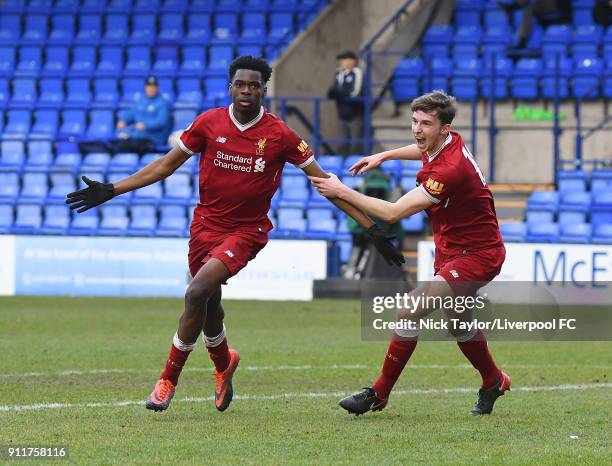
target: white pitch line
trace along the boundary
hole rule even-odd
[[[107,374],[144,373],[153,373],[160,372],[162,368],[150,369],[143,369],[129,368],[125,369],[113,368],[106,369],[75,369],[53,372],[38,372],[8,373],[0,374],[0,378],[55,377]],[[372,366],[356,364],[348,365],[335,364],[330,366],[310,365],[291,365],[269,366],[248,366],[240,367],[241,371],[257,372],[262,371],[290,371],[313,370],[332,370],[379,369],[379,366]],[[422,369],[426,370],[447,369],[472,369],[472,365],[466,364],[447,365],[433,364],[408,364],[407,369]],[[553,364],[531,365],[519,365],[503,365],[504,368],[511,369],[532,369],[555,368],[568,368],[576,366]],[[186,367],[183,372],[212,372],[212,367]],[[611,369],[612,365],[581,365],[580,368],[601,369]]]
[[[124,407],[138,405],[144,405],[144,401],[140,400],[88,403],[42,403],[27,405],[0,405],[0,412],[25,411],[31,411],[55,409]],[[259,401],[302,398],[302,399],[339,397],[348,396],[349,392],[292,392],[280,394],[262,395],[235,395],[234,400],[246,400]],[[514,392],[540,392],[595,389],[604,388],[612,388],[612,383],[603,383],[599,384],[565,384],[553,386],[532,386],[518,387],[511,390]],[[393,392],[394,396],[403,395],[417,395],[463,393],[475,393],[475,387],[457,387],[455,388],[442,388],[399,390]],[[189,397],[181,399],[175,399],[174,403],[199,403],[212,401],[215,397]]]

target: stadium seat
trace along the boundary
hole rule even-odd
[[[240,13],[242,6],[242,0],[217,0],[217,11],[227,12]]]
[[[27,13],[38,13],[48,15],[52,12],[52,3],[48,0],[28,0],[27,9]]]
[[[0,112],[4,109],[7,104],[10,98],[9,81],[8,79],[0,78]],[[3,116],[1,112],[0,115],[0,131],[3,125]]]
[[[82,161],[82,164],[80,168],[80,172],[93,171],[98,171],[104,173],[109,165],[111,157],[110,154],[102,152],[92,152],[85,155]]]
[[[106,109],[114,109],[117,104],[118,90],[117,79],[113,78],[98,78],[93,81],[94,95],[91,104],[91,108]]]
[[[572,84],[571,86],[573,96],[584,99],[587,98],[596,98],[600,96],[600,90],[601,80],[603,73],[603,64],[598,58],[586,58],[576,60]]]
[[[16,217],[13,226],[10,230],[11,233],[16,234],[36,234],[38,231],[42,223],[42,207],[40,204],[20,203],[16,207]]]
[[[3,204],[9,203],[12,204],[17,200],[19,192],[19,177],[18,173],[14,172],[4,172],[0,171],[0,202]]]
[[[569,25],[556,24],[548,27],[545,31],[542,37],[542,51],[544,58],[556,55],[566,56],[567,54],[568,47],[572,40],[572,30]]]
[[[511,94],[513,98],[520,99],[536,99],[539,94],[539,80],[541,76],[542,68],[542,63],[540,59],[532,58],[523,58],[518,60],[514,69],[511,81]]]
[[[64,105],[67,108],[77,108],[82,109],[88,107],[91,101],[92,95],[91,97],[90,83],[89,79],[81,78],[72,78],[65,81],[67,93]]]
[[[81,163],[81,157],[80,153],[76,152],[59,152],[55,158],[52,165],[51,170],[53,172],[61,172],[76,173]]]
[[[188,9],[191,11],[193,11],[194,4],[190,5],[189,0],[163,0],[160,10],[162,13],[171,12],[175,13],[178,12],[183,12]]]
[[[184,34],[183,25],[183,15],[179,13],[167,13],[160,16],[160,30],[158,36],[158,40],[162,43],[170,43],[177,44],[181,42]]]
[[[177,94],[175,104],[175,108],[191,108],[198,109],[203,98],[200,81],[198,78],[179,78],[177,81]]]
[[[127,172],[131,173],[136,171],[138,167],[139,163],[139,158],[138,154],[134,153],[118,153],[113,156],[108,165],[108,173]]]
[[[21,44],[41,44],[46,41],[48,33],[48,23],[46,15],[36,14],[28,14],[25,18],[25,25],[21,40]]]
[[[428,28],[422,38],[423,54],[426,57],[440,56],[447,57],[450,49],[450,45],[453,39],[453,29],[451,25],[445,25],[433,25]]]
[[[2,12],[0,15],[0,44],[13,45],[19,42],[22,32],[20,16],[16,14]]]
[[[587,176],[585,172],[581,170],[562,170],[557,172],[558,186],[558,191],[561,193],[568,191],[585,191],[587,183]]]
[[[187,33],[182,43],[199,46],[206,46],[210,41],[210,14],[204,13],[193,13],[187,16]],[[192,8],[193,10],[193,3]]]
[[[326,219],[320,218],[316,218],[312,220],[308,220],[307,225],[307,237],[313,239],[322,239],[330,241],[334,241],[337,228],[337,224],[335,219],[331,218]]]
[[[113,111],[109,110],[93,110],[89,112],[89,125],[86,131],[85,138],[89,140],[107,140],[113,137],[115,125],[114,120]]]
[[[118,46],[104,46],[99,49],[99,59],[95,74],[98,77],[108,77],[115,78],[121,76],[123,69],[123,49]]]
[[[89,44],[96,45],[100,42],[102,27],[101,15],[97,14],[83,14],[79,16],[79,23],[78,32],[76,36],[76,42],[80,44]]]
[[[125,206],[119,205],[107,205],[101,207],[102,217],[96,234],[103,236],[121,236],[126,234],[129,224],[129,220]]]
[[[27,150],[28,156],[24,167],[24,171],[31,172],[46,172],[53,162],[53,154],[51,141],[45,140],[30,140],[27,145]]]
[[[342,170],[343,166],[343,160],[341,156],[331,155],[320,155],[317,160],[322,169],[327,172],[332,172],[336,174],[340,174]]]
[[[421,211],[401,220],[401,225],[404,231],[410,233],[422,233],[425,228],[425,213]]]
[[[0,171],[5,172],[9,171],[12,172],[19,172],[23,167],[25,160],[25,156],[24,145],[22,141],[14,140],[5,140],[0,143]]]
[[[178,109],[173,112],[173,116],[174,126],[173,131],[183,130],[189,126],[197,116],[197,112],[195,110],[187,109]]]
[[[559,238],[560,242],[565,243],[569,243],[588,244],[591,240],[592,228],[591,224],[578,222],[576,223],[572,223],[561,225],[561,233]]]
[[[128,22],[129,16],[125,14],[107,14],[104,21],[105,27],[105,32],[101,42],[106,45],[121,45],[125,44],[128,38],[129,26]]]
[[[393,77],[393,94],[396,101],[410,101],[419,95],[421,87],[420,84],[424,71],[424,66],[423,61],[419,58],[403,58],[395,69]]]
[[[530,225],[542,223],[552,223],[554,220],[554,212],[549,210],[538,208],[528,208],[526,212],[526,224]]]
[[[33,139],[54,139],[58,131],[58,122],[59,118],[57,110],[45,109],[47,110],[36,110],[34,113],[34,122],[29,137]]]
[[[64,204],[52,204],[46,206],[44,210],[44,220],[38,233],[46,235],[62,235],[66,233],[69,227],[71,219],[70,214],[70,210],[68,206]]]
[[[157,212],[155,207],[151,205],[137,205],[130,207],[130,216],[131,218],[128,229],[126,233],[129,236],[153,236],[157,227]]]
[[[218,13],[214,15],[213,22],[213,32],[211,42],[214,44],[231,44],[236,42],[238,31],[238,15],[233,13]]]
[[[551,212],[556,212],[559,202],[559,194],[555,191],[533,191],[528,200],[528,208],[538,208],[543,210],[547,210]]]
[[[597,244],[612,244],[612,223],[603,224],[594,226],[594,232],[590,242]]]
[[[137,76],[143,78],[150,73],[149,72],[151,65],[151,59],[149,47],[143,46],[131,46],[127,48],[127,59],[123,74],[125,76]],[[142,80],[141,82],[141,88],[142,86]]]
[[[15,67],[16,59],[16,48],[14,47],[0,46],[0,73],[7,77],[12,75],[13,71]]]
[[[296,208],[301,209],[305,208],[310,196],[309,190],[306,186],[295,185],[297,186],[289,186],[282,190],[279,206],[285,208]]]
[[[17,64],[14,70],[14,77],[37,77],[42,67],[42,48],[38,46],[23,46],[19,48],[19,56]],[[5,67],[7,66],[6,62],[4,66]]]
[[[282,191],[295,187],[302,188],[306,188],[308,184],[307,181],[308,181],[306,177],[302,175],[292,175],[284,174],[281,179],[281,183],[280,186]]]
[[[211,46],[209,49],[209,69],[216,71],[221,71],[225,72],[234,58],[234,53],[232,47],[228,46]]]
[[[13,206],[9,204],[0,204],[0,234],[5,234],[9,233],[13,225],[14,219]]]
[[[500,224],[500,231],[505,242],[524,242],[526,238],[527,232],[527,224],[520,222],[522,223],[504,223]]]
[[[603,96],[607,99],[612,99],[612,52],[608,58],[607,65],[603,79],[603,83],[602,90]]]
[[[481,2],[473,0],[457,0],[454,13],[454,23],[458,26],[475,26],[480,25],[481,17],[483,6]]]
[[[69,76],[72,78],[88,78],[93,75],[96,63],[96,48],[93,46],[88,45],[84,46],[77,46],[72,49],[72,62],[69,71]]]
[[[423,78],[423,92],[430,92],[434,90],[441,90],[448,91],[449,89],[448,81],[453,69],[453,63],[450,59],[443,57],[434,57],[429,62],[429,68],[425,70]]]
[[[558,222],[561,224],[585,222],[587,214],[590,211],[591,197],[588,192],[574,191],[567,191],[562,194],[562,199],[559,207]]]
[[[65,110],[61,112],[61,117],[62,123],[59,132],[59,137],[66,138],[73,136],[79,137],[84,135],[86,126],[86,115],[85,111],[76,109],[71,109],[69,110]]]
[[[584,25],[579,27],[574,31],[572,44],[571,47],[571,55],[573,59],[578,60],[587,58],[598,57],[599,49],[603,36],[603,30],[601,26],[589,25]]]
[[[30,202],[42,203],[48,195],[48,188],[47,175],[44,173],[24,173],[22,177],[22,186],[20,194],[20,200],[26,200]]]
[[[334,219],[333,210],[328,208],[314,208],[306,210],[306,217],[309,224],[314,221],[323,220],[329,220]]]
[[[191,186],[191,173],[184,173],[178,172],[165,179],[163,183],[164,185],[164,197],[162,200],[162,205],[185,205],[189,203],[191,199],[193,190]]]
[[[17,78],[12,81],[12,98],[9,104],[11,108],[23,108],[30,109],[34,107],[37,100],[38,100],[36,79],[32,78]]]
[[[69,49],[64,46],[53,46],[45,48],[45,61],[40,74],[41,77],[56,77],[61,78],[65,76],[68,70],[69,58]]]
[[[162,184],[158,182],[154,184],[141,188],[135,191],[132,200],[132,205],[140,205],[144,204],[157,205],[161,201],[163,197]]]
[[[49,176],[51,186],[47,198],[47,203],[58,203],[65,204],[65,201],[67,193],[74,192],[77,188],[75,176],[72,172],[52,172]]]
[[[79,214],[74,214],[72,221],[68,230],[68,235],[80,235],[84,236],[97,234],[99,223],[98,211],[94,208]]]
[[[555,223],[534,223],[528,225],[528,232],[526,238],[526,242],[539,243],[554,243],[559,241],[559,225]]]
[[[239,44],[264,45],[266,42],[266,17],[264,13],[254,12],[247,12],[242,15],[242,28],[239,40]]]
[[[108,0],[108,4],[105,10],[110,13],[124,13],[122,14],[130,13],[132,9],[132,0]],[[94,1],[90,0],[88,1]]]
[[[152,45],[157,37],[157,23],[155,14],[149,13],[134,13],[132,16],[132,34],[131,34],[128,42],[132,45]]]
[[[609,170],[593,170],[591,174],[591,191],[595,193],[596,192],[602,192],[608,190],[612,190],[612,170],[608,169]]]
[[[125,78],[121,80],[121,97],[120,106],[124,108],[130,108],[134,103],[137,100],[144,94],[144,88],[143,79],[139,78]]]
[[[182,57],[179,71],[180,77],[202,77],[206,68],[206,49],[202,46],[187,46],[182,48]]]
[[[178,48],[174,46],[161,46],[155,48],[155,60],[153,64],[152,71],[153,74],[158,77],[174,77],[177,71],[179,62],[179,57]]]
[[[28,110],[9,110],[7,113],[7,122],[3,132],[3,138],[8,139],[24,139],[29,132],[31,125],[31,112]]]
[[[603,191],[599,192],[594,192],[593,202],[591,208],[591,222],[596,230],[599,225],[606,224],[612,224],[612,191]]]
[[[51,31],[48,38],[47,43],[52,44],[67,46],[71,44],[74,38],[75,26],[74,15],[70,14],[53,14],[51,17]]]
[[[216,105],[223,105],[218,101],[222,101],[228,98],[228,82],[227,78],[218,78],[208,78],[206,81],[206,100]]]
[[[569,80],[572,70],[572,61],[563,57],[556,57],[552,56],[544,60],[544,65],[541,84],[542,96],[546,98],[553,99],[556,95],[563,100],[569,96]],[[558,86],[558,90],[556,91],[556,86]]]
[[[475,100],[478,96],[478,84],[480,76],[481,63],[479,59],[471,58],[461,58],[455,62],[455,66],[451,80],[451,88],[454,96],[459,100]]]
[[[180,237],[185,236],[187,227],[187,218],[185,214],[185,208],[181,206],[167,206],[161,208],[159,224],[157,225],[156,236],[171,237]]]
[[[493,94],[496,99],[504,99],[508,97],[508,80],[512,75],[513,65],[510,59],[503,57],[485,59],[483,69],[482,78],[480,84],[480,95],[487,98],[491,96],[491,89],[493,86]]]

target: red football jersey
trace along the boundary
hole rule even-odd
[[[306,143],[280,119],[269,113],[262,107],[258,117],[244,125],[234,118],[231,104],[229,108],[216,108],[199,115],[180,137],[179,147],[190,155],[201,153],[199,183],[200,200],[193,214],[201,217],[207,226],[217,231],[248,230],[269,231],[273,226],[267,216],[272,198],[279,186],[284,163],[289,162],[302,169],[314,160],[313,152]]]
[[[464,144],[460,133],[451,131],[442,147],[432,154],[425,153],[422,158],[423,166],[417,175],[417,184],[423,192],[435,205],[426,210],[432,224],[436,249],[445,255],[453,255],[473,251],[497,247],[503,244],[496,216],[493,196],[487,185],[483,175],[470,152]]]

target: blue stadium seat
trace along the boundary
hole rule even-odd
[[[500,58],[504,57],[508,48],[512,43],[513,38],[509,29],[496,26],[486,28],[481,45],[481,49],[483,56],[490,56],[489,55]]]
[[[343,159],[341,156],[333,155],[320,155],[317,160],[322,169],[327,172],[332,172],[336,174],[341,174],[343,167]]]
[[[9,233],[11,228],[13,225],[14,219],[13,206],[9,204],[0,204],[0,234],[5,234]]]
[[[121,99],[120,106],[126,108],[131,107],[137,99],[138,100],[144,93],[144,88],[143,79],[139,78],[125,78],[121,80]]]
[[[22,34],[20,15],[2,12],[0,15],[0,44],[13,45],[18,43]]]
[[[76,36],[76,42],[80,44],[91,44],[95,45],[100,42],[102,29],[102,17],[98,14],[84,14],[79,16],[79,23],[78,32]]]
[[[130,35],[129,42],[132,45],[152,45],[157,37],[157,23],[155,14],[149,13],[134,13],[132,16],[132,34]]]
[[[612,190],[612,169],[606,170],[593,170],[591,174],[591,191],[595,193],[596,192],[602,192],[608,190]]]
[[[178,48],[175,46],[160,46],[155,48],[155,60],[153,64],[152,71],[153,74],[158,77],[174,77],[178,69],[179,55]]]
[[[330,241],[334,240],[337,229],[337,223],[335,219],[331,218],[327,219],[320,218],[316,218],[312,220],[308,220],[307,225],[307,234],[308,238],[317,239],[322,239]]]
[[[522,99],[536,99],[539,94],[539,81],[542,71],[542,63],[540,59],[530,58],[522,58],[516,63],[511,81],[511,93],[513,98]]]
[[[124,70],[124,76],[138,76],[144,78],[149,72],[151,65],[151,59],[149,47],[143,46],[131,46],[127,48],[127,61]]]
[[[573,97],[586,98],[596,98],[600,96],[600,86],[603,73],[603,63],[598,58],[586,58],[575,61],[574,78],[571,85]]]
[[[493,94],[496,99],[504,99],[508,97],[508,81],[512,74],[513,66],[512,62],[510,59],[503,57],[499,57],[495,59],[485,59],[483,68],[482,79],[480,83],[480,95],[487,98],[491,96],[492,86],[493,88]]]
[[[37,77],[42,66],[42,48],[38,46],[23,46],[19,48],[19,59],[14,71],[14,76],[19,77],[21,76],[26,77]]]
[[[92,76],[96,65],[96,50],[95,46],[87,45],[82,46],[77,46],[72,49],[72,62],[69,71],[69,77],[74,78],[80,77],[83,78],[88,78]]]
[[[606,70],[604,74],[603,81],[603,94],[606,99],[612,99],[612,53],[608,59]]]
[[[292,186],[291,185],[282,190],[280,199],[279,206],[285,208],[297,208],[301,209],[305,208],[310,196],[309,190],[306,186],[302,185],[303,186],[298,185]]]
[[[76,152],[58,152],[58,154],[55,158],[53,162],[53,166],[51,168],[51,172],[61,172],[76,173],[81,163],[81,157],[80,153]]]
[[[479,48],[482,36],[482,29],[478,26],[461,26],[456,30],[453,41],[453,56],[456,62],[462,59],[477,58],[479,53]]]
[[[68,235],[82,235],[80,236],[94,235],[97,233],[99,222],[98,212],[96,208],[94,208],[79,214],[75,214],[68,230]]]
[[[76,13],[80,6],[79,0],[57,0],[53,6],[53,11],[57,12],[68,13]]]
[[[200,46],[206,46],[210,41],[210,14],[204,13],[193,13],[187,16],[187,33],[182,43]]]
[[[561,170],[557,172],[558,186],[558,191],[562,193],[568,191],[585,191],[587,183],[587,176],[585,172],[581,170]]]
[[[160,220],[156,232],[156,236],[173,237],[178,237],[185,236],[185,232],[187,227],[187,218],[185,214],[185,208],[182,206],[165,206],[160,209]]]
[[[542,93],[543,97],[551,99],[555,97],[555,91],[560,99],[566,99],[569,95],[569,81],[572,70],[572,63],[569,59],[562,57],[556,57],[552,56],[544,60],[544,66],[541,83]],[[558,86],[558,90],[555,90],[555,86]]]
[[[398,64],[394,72],[393,79],[393,94],[396,101],[410,101],[419,95],[421,87],[420,82],[424,73],[424,67],[423,60],[419,58],[403,58]]]
[[[314,208],[306,210],[306,217],[309,224],[314,221],[323,220],[329,220],[334,219],[333,210],[329,208]]]
[[[157,14],[160,6],[161,0],[133,0],[133,12],[135,13],[144,11]]]
[[[14,172],[4,172],[0,171],[0,201],[3,204],[13,204],[17,200],[19,192],[19,177],[18,173]]]
[[[47,43],[68,46],[73,42],[75,29],[74,15],[70,14],[55,14],[51,16],[51,31]]]
[[[600,44],[603,37],[603,30],[601,26],[589,25],[579,26],[574,32],[571,48],[571,54],[573,59],[577,60],[596,57],[598,56]]]
[[[560,215],[563,212],[576,212],[584,214],[588,213],[590,209],[591,201],[590,193],[583,191],[566,191],[562,193],[561,202],[559,206]]]
[[[592,228],[591,224],[585,223],[570,223],[568,224],[561,225],[561,233],[559,237],[560,242],[567,243],[588,244],[591,240]]]
[[[242,44],[244,45],[239,45],[237,49],[238,53],[237,54],[238,56],[249,55],[256,57],[264,56],[263,55],[263,47],[258,45],[246,45]]]
[[[64,77],[67,72],[69,61],[69,49],[64,46],[53,46],[45,48],[45,60],[44,65],[40,73],[41,77]]]
[[[128,38],[129,26],[128,22],[129,16],[125,14],[107,14],[104,20],[105,32],[101,42],[106,45],[121,45],[125,44]]]
[[[603,38],[602,54],[604,59],[608,61],[612,60],[612,25],[607,27],[606,32]]]
[[[5,76],[11,76],[15,67],[16,57],[16,48],[14,47],[0,46],[0,72]]]
[[[591,209],[591,222],[596,230],[599,225],[606,224],[612,224],[612,191],[603,191],[601,192],[594,192],[593,202]]]
[[[480,24],[483,7],[483,3],[476,0],[457,0],[454,13],[454,21],[457,26],[471,26]]]
[[[197,111],[190,109],[176,109],[173,113],[173,118],[174,124],[173,131],[183,130],[189,126],[197,116]]]
[[[203,98],[200,81],[198,78],[179,78],[176,83],[177,85],[177,93],[175,105],[175,108],[191,108],[198,109]]]
[[[21,180],[22,186],[20,193],[20,200],[26,200],[33,203],[35,202],[39,203],[43,203],[48,193],[48,188],[47,175],[44,173],[24,173]]]
[[[565,225],[570,224],[583,223],[587,221],[587,216],[586,212],[583,212],[571,210],[564,210],[560,209],[557,221],[562,228]]]
[[[545,243],[554,243],[559,241],[559,225],[555,223],[543,223],[539,222],[537,223],[533,223],[528,225],[528,232],[526,238],[526,242]]]
[[[47,202],[65,204],[66,195],[71,192],[75,192],[77,188],[76,181],[74,174],[70,172],[52,172],[49,176],[51,186],[47,198]]]
[[[93,81],[94,95],[91,105],[92,108],[105,109],[114,109],[117,104],[118,90],[118,86],[117,79],[113,78],[100,78]]]
[[[184,36],[183,23],[183,15],[179,13],[167,13],[160,16],[160,30],[158,36],[158,40],[162,43],[170,43],[177,44],[181,42]]]
[[[80,168],[80,172],[91,171],[98,171],[104,173],[109,165],[111,157],[109,153],[101,152],[92,152],[85,155],[82,161],[82,164]]]
[[[128,228],[127,235],[130,236],[153,236],[157,227],[157,212],[155,207],[151,205],[138,205],[130,207],[131,220]]]
[[[80,7],[80,12],[95,13],[100,13],[106,10],[107,6],[107,0],[82,0]],[[123,13],[129,12],[129,8],[127,11],[123,11]]]
[[[51,14],[52,8],[52,2],[48,0],[29,0],[28,2],[27,9],[28,13],[39,13],[47,15]]]
[[[206,49],[202,46],[187,46],[182,48],[182,58],[179,73],[181,77],[202,77],[206,68]]]
[[[545,31],[542,37],[542,52],[545,57],[553,56],[556,54],[566,56],[567,54],[568,47],[572,40],[572,30],[569,25],[556,24],[548,27]]]
[[[144,204],[157,205],[161,201],[163,197],[162,184],[160,182],[139,189],[135,191],[132,200],[132,205],[140,205]]]
[[[29,135],[30,138],[35,139],[41,138],[46,139],[54,139],[58,131],[58,122],[59,118],[58,111],[50,109],[42,110],[39,109],[34,112],[34,124]]]
[[[164,197],[162,201],[162,205],[185,205],[189,203],[191,199],[193,190],[191,184],[191,173],[177,172],[164,180]]]
[[[12,98],[10,102],[10,108],[26,108],[31,109],[35,104],[38,99],[36,81],[34,78],[15,78],[12,83]]]
[[[253,44],[261,46],[265,44],[267,36],[266,27],[266,17],[264,13],[256,12],[248,12],[243,14],[242,19],[242,29],[239,40],[239,44]]]
[[[594,227],[594,232],[590,242],[597,244],[612,244],[612,222],[607,224],[602,224]]]
[[[223,105],[223,101],[228,98],[228,82],[227,78],[220,78],[214,77],[206,79],[206,99],[207,101],[215,103],[215,105]]]
[[[0,78],[0,112],[1,112],[8,103],[9,99],[10,99],[9,80],[7,79]],[[3,115],[0,113],[0,130],[3,125]]]
[[[138,154],[134,153],[116,153],[112,158],[108,166],[108,173],[125,172],[131,173],[136,171],[139,165],[139,158]]]
[[[47,140],[30,140],[27,145],[27,150],[28,156],[24,167],[24,171],[31,172],[47,172],[53,161],[53,154],[51,141]]]
[[[212,43],[226,43],[230,44],[235,43],[238,35],[238,15],[233,13],[218,13],[214,15],[213,22],[213,26]]]
[[[48,33],[48,19],[46,15],[36,14],[28,14],[25,18],[25,27],[21,39],[21,43],[26,44],[42,44],[46,41]]]
[[[164,13],[171,12],[173,13],[178,12],[183,12],[190,7],[189,0],[163,0],[161,6],[160,11]],[[190,10],[190,12],[194,10]]]
[[[425,227],[425,213],[421,211],[401,220],[401,224],[404,231],[410,233],[420,233],[424,231]]]
[[[38,204],[24,203],[19,203],[16,207],[16,216],[14,224],[10,231],[14,234],[36,234],[38,231],[42,223],[42,206]]]
[[[68,206],[64,204],[52,204],[46,206],[44,210],[44,220],[38,233],[46,235],[62,235],[67,232],[71,222],[70,210]]]
[[[559,202],[559,194],[555,191],[533,191],[528,200],[528,208],[538,208],[541,210],[547,210],[551,212],[556,212]]]
[[[108,0],[108,5],[105,10],[110,13],[121,13],[125,14],[131,12],[133,2],[130,0]]]
[[[22,139],[26,137],[30,130],[31,124],[31,112],[28,110],[9,110],[7,113],[7,122],[3,132],[3,137],[10,139]]]
[[[86,139],[93,140],[106,140],[112,138],[114,134],[115,125],[114,120],[114,112],[110,110],[93,110],[89,112],[89,125],[85,135]]]
[[[97,231],[97,235],[108,236],[123,236],[127,231],[129,223],[129,220],[126,207],[122,205],[106,205],[101,207],[102,217]]]
[[[306,177],[302,175],[283,175],[281,178],[281,182],[280,187],[282,191],[296,187],[299,188],[307,188],[308,183]]]
[[[475,100],[478,96],[478,84],[480,76],[481,63],[479,59],[470,59],[464,58],[456,61],[454,71],[451,80],[451,86],[454,96],[459,100]]]
[[[189,7],[190,12],[205,13],[209,13],[215,10],[216,6],[216,0],[191,0]]]
[[[3,140],[0,144],[0,171],[5,172],[19,172],[23,167],[25,160],[25,156],[24,145],[22,141],[12,140]]]
[[[553,223],[554,219],[555,212],[542,208],[535,207],[531,207],[526,210],[526,223],[529,225],[541,223]]]
[[[453,63],[450,59],[443,57],[434,57],[429,62],[429,69],[426,69],[423,79],[423,92],[430,92],[434,90],[443,90],[448,91],[449,89],[448,81],[452,72],[453,67]]]
[[[274,12],[269,14],[268,18],[269,22],[268,43],[273,44],[279,43],[284,44],[288,42],[291,38],[289,35],[294,29],[294,17],[292,13],[286,12],[280,12],[278,13]]]
[[[345,176],[341,177],[341,179],[342,183],[351,188],[354,189],[358,188],[362,183],[365,177],[361,176],[355,176],[355,177],[348,175],[349,176]]]
[[[483,23],[486,28],[498,28],[508,30],[510,29],[510,25],[508,19],[508,17],[504,11],[499,8],[496,7],[492,8],[487,8],[484,12],[483,19]]]
[[[506,223],[500,224],[500,231],[505,242],[524,242],[527,234],[527,225],[524,223]]]
[[[233,47],[227,46],[210,46],[209,49],[209,69],[219,71],[226,71],[234,57]]]
[[[88,107],[91,101],[90,80],[83,78],[70,78],[65,81],[67,91],[66,100],[64,103],[65,107],[70,108],[78,108],[82,109]]]
[[[98,77],[119,77],[122,73],[124,64],[123,61],[123,51],[122,47],[116,46],[104,46],[99,48],[99,59],[95,74]]]
[[[423,55],[426,57],[440,56],[447,57],[454,34],[452,26],[448,25],[431,25],[426,31],[422,38],[423,50]]]
[[[594,24],[593,13],[593,6],[574,6],[572,13],[573,23],[575,27],[589,26]]]
[[[242,8],[242,0],[217,0],[217,11],[226,12],[239,13]]]
[[[84,135],[86,126],[86,114],[84,110],[72,109],[62,111],[61,116],[62,124],[59,131],[59,136],[65,138],[73,136],[79,137]]]

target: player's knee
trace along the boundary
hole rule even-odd
[[[208,301],[214,293],[215,293],[216,289],[205,282],[198,282],[194,280],[189,285],[186,291],[185,295],[185,299],[192,304],[199,305]]]
[[[475,337],[477,331],[475,329],[471,329],[467,330],[463,329],[455,328],[451,325],[449,327],[449,333],[455,338],[457,342],[465,342],[469,341]]]

